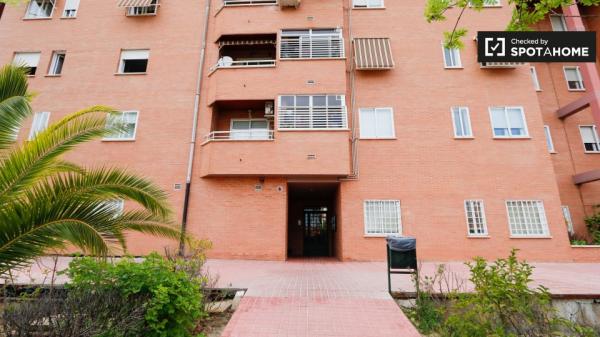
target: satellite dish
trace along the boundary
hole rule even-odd
[[[233,60],[232,58],[228,56],[223,56],[219,61],[220,66],[225,67],[230,67],[232,66],[234,61]]]

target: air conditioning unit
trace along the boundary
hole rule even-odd
[[[291,7],[298,8],[300,5],[301,0],[279,0],[279,3],[281,7]]]
[[[265,105],[265,117],[270,117],[274,116],[274,103],[272,102],[266,102]]]
[[[481,68],[516,68],[520,66],[526,64],[522,62],[481,62],[480,65]]]

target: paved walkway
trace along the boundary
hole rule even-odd
[[[219,285],[223,287],[236,287],[248,289],[240,304],[221,337],[289,337],[293,336],[314,337],[374,337],[401,336],[405,337],[420,336],[416,330],[387,292],[385,273],[381,273],[380,263],[342,263],[329,260],[305,260],[278,262],[220,260],[210,260],[209,265],[211,272],[219,275]]]

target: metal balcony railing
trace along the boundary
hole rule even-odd
[[[233,130],[231,131],[214,131],[205,136],[205,141],[223,140],[234,141],[257,140],[274,140],[274,130]]]
[[[250,68],[251,67],[270,67],[275,66],[277,60],[250,60],[238,61],[224,62],[220,60],[219,62],[210,68],[211,72],[221,68],[242,68],[246,67]]]
[[[157,15],[159,5],[160,4],[156,3],[149,6],[135,7],[131,7],[127,9],[127,16],[148,16]]]
[[[253,5],[275,5],[278,3],[277,0],[224,0],[224,6],[234,6]]]
[[[322,130],[329,129],[344,129],[348,127],[347,118],[347,110],[345,106],[333,107],[290,106],[285,106],[278,109],[278,129],[318,129]]]
[[[345,56],[344,49],[344,40],[339,34],[333,34],[331,35],[316,36],[314,35],[288,36],[282,36],[281,40],[280,55],[280,59],[292,59],[315,58],[341,58]]]

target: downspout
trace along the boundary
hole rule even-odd
[[[191,138],[189,150],[184,199],[181,229],[181,235],[179,245],[179,255],[184,255],[185,249],[185,238],[187,235],[187,225],[189,208],[189,204],[193,167],[195,156],[195,150],[197,135],[197,129],[199,110],[205,63],[206,47],[206,43],[208,34],[211,0],[206,0],[204,23],[204,29],[201,44],[200,57],[198,67],[198,75],[196,83],[196,90],[194,102],[194,106],[192,128]]]
[[[356,74],[355,63],[353,55],[353,51],[352,18],[352,0],[348,0],[346,9],[348,14],[348,34],[351,54],[350,63],[350,111],[352,112],[351,143],[351,174],[345,178],[339,180],[357,180],[359,176],[358,144],[359,139],[357,133],[357,111],[355,111],[355,78]]]

